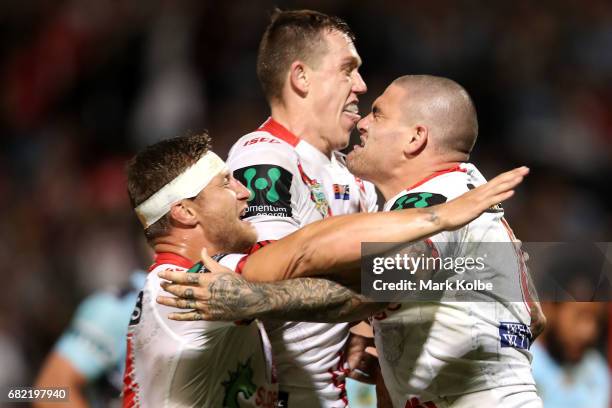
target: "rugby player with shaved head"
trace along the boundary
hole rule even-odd
[[[360,240],[392,239],[401,241],[419,239],[446,229],[455,229],[475,218],[493,204],[512,196],[512,190],[527,172],[524,168],[505,173],[495,181],[439,208],[406,211],[393,214],[356,214],[315,223],[250,255],[243,253],[256,242],[256,231],[249,222],[239,219],[246,209],[250,192],[232,176],[224,162],[210,150],[210,138],[205,134],[162,141],[141,151],[128,165],[128,189],[131,200],[155,257],[143,289],[140,293],[129,325],[126,366],[124,380],[124,406],[161,407],[277,407],[278,394],[267,335],[258,321],[244,323],[195,321],[179,322],[167,319],[168,313],[179,310],[157,303],[158,296],[167,297],[174,288],[158,276],[174,278],[177,273],[187,276],[190,285],[182,294],[189,297],[197,294],[199,278],[210,274],[184,273],[201,259],[203,247],[224,266],[242,274],[245,279],[275,281],[295,277],[326,274],[345,280],[359,274]],[[326,279],[300,278],[258,287],[257,295],[264,295],[263,306],[273,306],[267,317],[306,318],[319,319],[330,314],[341,320],[351,320],[380,309],[380,305],[365,302],[344,286]],[[240,275],[233,272],[208,289],[224,297],[223,312],[237,312],[257,296],[244,292],[225,292]],[[205,264],[214,265],[213,259],[204,254]],[[265,292],[275,293],[279,298],[266,298]],[[191,299],[181,306],[192,307]]]
[[[496,205],[462,228],[437,234],[407,247],[405,254],[414,257],[467,258],[474,244],[496,243],[495,256],[484,257],[483,275],[506,286],[497,290],[486,290],[460,303],[453,296],[392,305],[372,318],[383,377],[394,407],[441,407],[464,408],[480,406],[493,407],[542,407],[531,372],[529,348],[535,336],[541,332],[545,321],[532,286],[519,244],[505,219],[502,207]],[[375,183],[385,198],[384,212],[412,208],[435,208],[484,184],[486,180],[474,165],[468,162],[478,134],[476,110],[466,90],[451,79],[424,75],[398,77],[373,104],[372,111],[356,125],[361,133],[361,144],[354,147],[347,159],[348,168],[357,176]],[[202,284],[204,302],[194,305],[201,317],[209,319],[240,318],[240,313],[216,312],[224,298],[212,296],[208,288],[214,285],[215,276],[209,276]],[[245,285],[237,282],[228,292]],[[439,271],[432,269],[425,272],[432,276]],[[275,298],[268,292],[266,299]]]
[[[432,407],[542,407],[531,372],[529,347],[533,339],[532,327],[536,333],[542,330],[543,318],[528,276],[522,253],[518,250],[505,256],[485,258],[486,273],[494,279],[505,279],[507,287],[513,285],[521,296],[505,296],[500,292],[486,293],[483,301],[465,302],[446,301],[408,303],[376,315],[373,321],[383,377],[396,407],[409,406],[428,401]],[[348,168],[358,176],[375,183],[386,199],[383,211],[414,207],[416,202],[429,205],[442,203],[461,195],[486,181],[475,166],[468,161],[478,134],[478,122],[475,108],[466,90],[451,79],[425,75],[410,75],[395,79],[373,104],[371,112],[358,123],[361,141],[348,156]],[[509,243],[517,241],[506,220],[501,206],[497,206],[459,230],[435,235],[415,253],[436,254],[441,257],[465,257],[475,243]],[[494,251],[502,252],[503,245],[497,244]]]

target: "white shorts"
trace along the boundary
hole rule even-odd
[[[543,404],[535,390],[527,390],[522,386],[517,387],[513,386],[508,386],[466,394],[458,396],[448,397],[433,401],[424,401],[420,402],[415,399],[406,402],[405,406],[400,408],[481,408],[485,407],[506,408],[542,408]]]

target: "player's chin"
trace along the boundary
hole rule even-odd
[[[257,232],[255,228],[250,222],[245,220],[240,221],[245,239],[249,241],[253,241],[254,245],[257,241]]]
[[[346,164],[349,171],[354,175],[364,179],[368,179],[367,174],[365,163],[363,156],[363,149],[359,146],[355,146],[355,148],[348,153],[346,160]]]
[[[351,165],[349,164],[352,163],[360,161],[362,156],[363,156],[363,148],[359,145],[354,145],[347,155],[347,165]]]
[[[235,237],[234,242],[231,246],[232,248],[232,252],[242,252],[250,248],[257,243],[257,233],[255,229],[249,222],[245,221],[241,221],[240,226],[235,232]]]
[[[349,115],[345,113],[341,114],[340,124],[343,131],[343,136],[344,134],[347,138],[347,142],[350,135],[350,134],[356,126],[361,116],[357,115]]]

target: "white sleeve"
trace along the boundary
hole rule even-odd
[[[234,327],[241,322],[215,321],[176,321],[168,319],[168,314],[176,312],[186,312],[187,310],[178,309],[160,304],[155,301],[158,296],[163,296],[174,297],[174,295],[166,291],[160,286],[161,280],[157,275],[157,272],[165,269],[170,265],[161,265],[154,270],[149,274],[145,288],[145,292],[149,294],[148,298],[149,306],[158,324],[164,331],[178,342],[185,345],[190,348],[203,348],[212,337],[219,334],[218,330]],[[227,254],[218,257],[218,263],[235,271],[239,265],[241,260],[246,259],[246,254]],[[175,267],[182,271],[187,269]]]
[[[372,183],[368,182],[364,182],[366,193],[366,198],[367,212],[378,212],[378,198],[375,187]]]
[[[153,327],[157,326],[161,330],[174,341],[186,348],[197,349],[201,349],[206,347],[208,342],[218,335],[220,330],[224,330],[235,326],[233,322],[213,321],[176,321],[168,319],[168,314],[176,312],[186,312],[187,310],[178,309],[159,304],[155,301],[158,296],[167,296],[172,297],[173,295],[163,290],[159,285],[160,279],[158,278],[148,282],[143,301],[149,304],[144,306],[142,313],[151,312],[156,323]],[[154,329],[150,336],[155,335]]]
[[[300,210],[304,205],[304,194],[300,194],[299,188],[301,181],[299,173],[297,156],[292,148],[284,143],[277,144],[258,144],[246,146],[236,144],[230,152],[227,163],[233,173],[234,177],[247,187],[251,193],[248,202],[247,212],[245,218],[251,222],[257,230],[259,240],[277,240],[299,229],[301,224]]]
[[[434,205],[444,203],[460,196],[469,191],[463,173],[453,173],[441,176],[411,191],[411,195],[418,195],[419,200],[433,203]],[[457,256],[461,243],[464,239],[469,228],[469,224],[455,231],[443,231],[427,239],[433,244],[441,258],[453,258]]]

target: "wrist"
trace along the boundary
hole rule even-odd
[[[450,212],[447,204],[442,204],[432,207],[428,207],[422,209],[426,222],[428,222],[433,230],[437,232],[448,229],[451,225]]]

